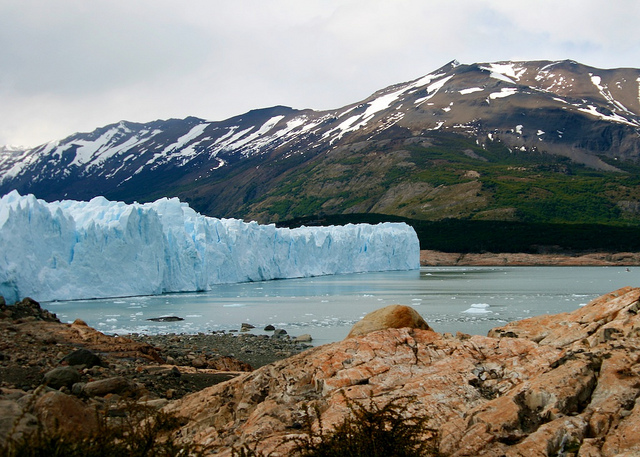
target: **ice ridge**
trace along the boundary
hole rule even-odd
[[[0,293],[9,303],[28,296],[40,301],[98,298],[209,290],[215,284],[373,271],[410,270],[419,268],[419,241],[413,228],[403,223],[387,223],[289,229],[232,219],[219,219],[201,215],[176,198],[164,198],[148,204],[113,202],[99,196],[88,202],[74,201],[47,202],[13,191],[0,199]]]

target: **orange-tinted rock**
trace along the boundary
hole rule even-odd
[[[89,406],[76,397],[56,391],[46,393],[36,400],[34,408],[35,413],[46,430],[51,431],[57,431],[67,434],[74,434],[78,433],[85,434],[95,431],[97,428],[97,418],[95,409]]]
[[[353,327],[347,337],[348,338],[366,334],[374,331],[393,328],[409,328],[427,330],[432,330],[424,320],[413,308],[401,305],[390,305],[367,314],[358,322]]]
[[[322,427],[331,428],[349,413],[345,398],[367,402],[371,399],[381,405],[400,398],[409,399],[407,414],[428,417],[427,426],[436,432],[439,453],[450,456],[496,456],[570,455],[589,456],[640,455],[640,401],[636,401],[640,384],[640,322],[639,307],[640,289],[624,288],[602,297],[571,313],[534,318],[512,323],[491,332],[491,336],[455,337],[421,329],[395,328],[367,333],[313,349],[186,397],[166,407],[189,420],[180,431],[181,438],[212,446],[221,455],[231,455],[231,447],[247,443],[265,452],[273,451],[286,437],[292,437],[310,405],[322,412]],[[286,448],[278,448],[279,455],[286,455]]]

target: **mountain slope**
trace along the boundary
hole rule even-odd
[[[566,212],[561,205],[575,205],[568,196],[580,190],[590,202],[587,209],[566,219],[577,221],[637,219],[640,198],[635,177],[640,158],[640,69],[601,70],[570,61],[506,62],[462,65],[454,61],[423,77],[383,89],[360,102],[331,111],[296,110],[281,106],[257,110],[223,121],[212,122],[192,117],[139,124],[124,121],[24,151],[0,151],[0,195],[14,189],[49,200],[64,198],[87,199],[100,194],[112,199],[147,201],[163,196],[179,196],[199,211],[210,215],[243,217],[272,221],[322,212],[333,213],[377,212],[424,219],[459,218],[557,220]],[[536,207],[550,199],[557,208],[539,212]]]

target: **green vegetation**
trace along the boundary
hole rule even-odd
[[[611,172],[592,169],[564,157],[533,150],[511,150],[498,140],[481,145],[462,135],[435,133],[432,137],[406,142],[371,142],[357,150],[340,150],[304,166],[265,195],[278,195],[287,201],[271,207],[269,213],[284,226],[300,224],[337,224],[355,222],[404,220],[415,228],[419,236],[422,248],[456,252],[537,252],[551,249],[565,251],[638,251],[640,246],[637,241],[640,227],[640,166],[628,162],[608,161],[623,172]],[[376,212],[382,214],[350,214]]]
[[[530,223],[526,222],[447,219],[438,221],[428,221],[411,219],[395,216],[368,213],[366,214],[331,215],[300,218],[281,222],[278,226],[289,227],[323,225],[343,225],[349,223],[405,222],[416,230],[422,249],[467,253],[472,252],[517,252],[536,253],[544,251],[574,251],[578,252],[591,251],[611,251],[615,252],[630,251],[640,252],[640,227],[632,225]]]
[[[286,197],[292,205],[281,205],[269,211],[280,220],[312,215],[322,210],[333,214],[353,212],[352,207],[366,201],[376,204],[393,186],[422,184],[442,190],[436,202],[424,192],[405,197],[400,193],[395,196],[395,201],[386,202],[385,213],[402,215],[418,219],[435,220],[451,217],[463,219],[506,219],[543,223],[584,223],[607,224],[625,222],[640,224],[640,212],[631,210],[627,202],[640,202],[640,167],[624,164],[625,172],[607,172],[594,170],[563,157],[535,151],[512,151],[499,141],[489,142],[482,147],[463,135],[440,134],[420,142],[411,144],[374,142],[358,151],[344,150],[311,162],[294,170],[257,200],[249,203],[245,208],[271,197]],[[472,182],[479,184],[477,195],[459,195],[455,186]],[[446,204],[451,197],[456,205]],[[322,206],[331,199],[329,207]]]

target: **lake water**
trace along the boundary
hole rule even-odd
[[[265,333],[262,329],[268,324],[284,329],[291,335],[311,334],[316,345],[344,339],[353,324],[368,312],[392,304],[402,304],[414,307],[435,331],[486,334],[489,329],[510,321],[547,313],[553,314],[576,309],[594,298],[624,286],[637,286],[640,268],[608,267],[422,267],[419,271],[367,273],[237,284],[219,285],[209,292],[173,294],[154,296],[44,303],[44,307],[56,313],[63,322],[71,322],[79,317],[91,326],[109,334],[148,333],[192,333],[239,329],[243,321],[257,327],[252,333]],[[178,322],[153,322],[146,319],[174,314],[185,319]]]

